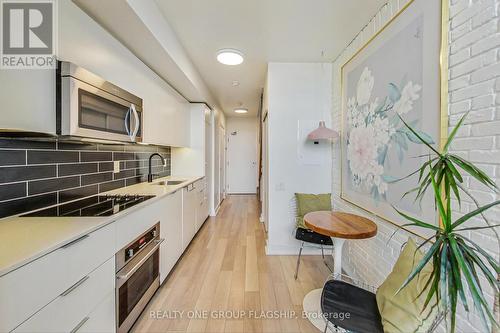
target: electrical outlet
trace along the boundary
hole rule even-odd
[[[120,171],[120,162],[118,161],[114,161],[114,167],[113,172],[115,173],[119,173]]]

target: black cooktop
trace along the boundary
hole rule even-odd
[[[86,217],[109,216],[117,213],[154,197],[155,196],[137,195],[98,195],[94,196],[68,203],[59,205],[31,213],[22,215],[24,217],[51,217],[74,216]]]

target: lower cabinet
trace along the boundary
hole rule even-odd
[[[22,324],[16,328],[13,332],[76,332],[81,330],[79,329],[95,332],[111,332],[115,331],[114,300],[115,281],[114,276],[115,260],[112,258],[84,277]],[[105,302],[109,295],[113,295],[113,302]],[[87,325],[86,329],[83,328]]]
[[[182,218],[182,188],[164,198],[162,204],[163,209],[162,218],[160,222],[160,230],[161,238],[165,239],[160,248],[160,283],[162,283],[182,254],[183,250],[182,225],[183,216]]]
[[[196,212],[198,203],[197,202],[197,193],[194,184],[191,184],[183,189],[182,194],[183,220],[183,229],[182,233],[183,247],[183,251],[185,250],[191,241],[194,236],[196,232]]]
[[[207,218],[209,214],[208,205],[208,197],[206,184],[203,178],[202,180],[198,181],[196,185],[198,196],[198,202],[196,218],[196,231],[198,231],[204,223]]]
[[[116,316],[115,309],[115,294],[114,290],[108,294],[102,302],[85,318],[89,318],[84,321],[80,327],[76,332],[83,333],[114,332],[116,328],[115,317]]]

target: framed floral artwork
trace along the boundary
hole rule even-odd
[[[422,137],[438,146],[446,136],[447,119],[446,114],[446,104],[442,96],[447,97],[445,73],[441,65],[446,38],[442,39],[443,17],[441,1],[414,0],[408,2],[404,8],[347,62],[341,68],[342,84],[342,181],[341,198],[382,218],[400,226],[405,223],[394,208],[429,222],[438,223],[432,196],[425,197],[421,202],[415,202],[413,195],[403,195],[416,186],[418,174],[401,180],[419,168],[429,151],[406,127],[400,117],[417,130]]]

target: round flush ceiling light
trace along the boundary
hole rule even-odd
[[[241,64],[244,60],[242,52],[239,51],[234,49],[222,49],[217,52],[217,60],[221,63],[227,65],[237,65]]]
[[[248,110],[244,108],[238,108],[234,110],[234,112],[240,114],[244,114],[248,112]]]

